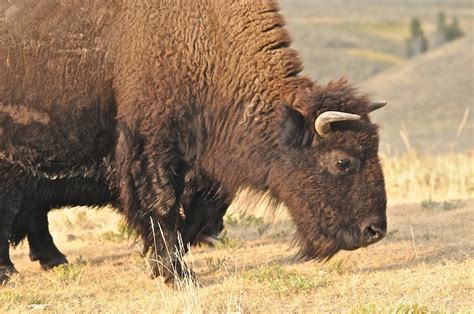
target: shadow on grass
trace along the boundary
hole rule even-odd
[[[472,247],[466,244],[461,245],[453,245],[440,248],[424,253],[418,254],[418,259],[414,251],[413,256],[402,261],[389,262],[383,265],[372,267],[374,266],[362,267],[358,268],[358,271],[363,272],[387,272],[405,269],[415,269],[420,266],[437,265],[444,265],[448,263],[460,263],[472,258],[474,251]]]
[[[98,266],[109,263],[113,264],[117,264],[119,265],[122,263],[129,262],[130,260],[134,260],[138,258],[140,253],[136,252],[123,252],[125,253],[111,254],[88,259],[85,262],[90,266]]]

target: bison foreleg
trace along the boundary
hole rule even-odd
[[[30,259],[33,261],[39,261],[42,269],[47,270],[59,265],[68,263],[66,258],[57,248],[49,231],[48,225],[47,210],[43,209],[44,210],[35,210],[31,212],[31,217],[29,217],[27,225],[27,236],[30,249]]]
[[[28,203],[22,205],[19,213],[17,214],[12,227],[10,237],[10,244],[14,246],[18,245],[27,236],[30,249],[30,259],[33,261],[39,261],[42,268],[46,270],[61,264],[67,263],[65,256],[58,250],[54,243],[52,236],[49,231],[47,214],[48,212],[48,208],[40,207],[36,207],[36,199],[27,197]]]
[[[115,153],[118,170],[119,191],[121,203],[126,214],[129,209],[133,217],[139,212],[142,217],[155,215],[161,219],[179,212],[179,202],[184,186],[184,180],[185,168],[175,143],[167,139],[160,140],[135,133],[119,122],[117,144]],[[133,225],[134,218],[130,216]],[[144,223],[148,224],[147,218]]]
[[[23,195],[19,192],[19,188],[21,188],[22,182],[18,182],[12,178],[7,177],[10,175],[16,175],[16,173],[1,172],[5,169],[0,169],[0,174],[2,178],[8,178],[8,180],[4,181],[0,184],[0,285],[8,281],[11,275],[17,272],[14,267],[9,255],[9,240],[14,219],[18,212],[20,207],[21,199]]]
[[[153,261],[151,271],[153,276],[164,276],[167,281],[172,281],[173,277],[183,275],[182,267],[178,261],[179,249],[177,233],[177,224],[179,220],[179,201],[183,190],[184,174],[184,168],[174,144],[164,141],[150,140],[145,137],[133,133],[123,125],[118,126],[118,138],[116,150],[116,161],[118,168],[118,184],[120,203],[120,209],[125,215],[129,224],[136,229],[144,242],[145,251],[151,251],[150,257]]]
[[[7,228],[6,224],[2,223],[0,226],[0,285],[1,285],[7,282],[12,274],[17,273],[9,256],[8,228]],[[2,222],[4,222],[6,217],[2,215]],[[2,213],[0,209],[0,216]]]
[[[216,196],[216,191],[201,190],[200,192],[196,192],[191,189],[187,188],[182,199],[186,218],[181,218],[179,225],[178,232],[174,231],[168,234],[169,230],[164,229],[159,223],[158,226],[159,230],[153,230],[159,245],[155,244],[154,248],[159,248],[153,251],[148,257],[149,264],[152,276],[165,276],[165,282],[183,283],[181,282],[194,279],[194,273],[186,264],[183,258],[190,246],[194,244],[203,228],[210,224],[213,234],[219,234],[222,229],[222,218],[228,208],[229,204],[225,195]],[[214,197],[209,198],[210,194]]]
[[[178,284],[184,280],[193,280],[195,276],[193,271],[189,268],[184,260],[184,256],[187,251],[187,249],[182,240],[180,235],[174,230],[165,230],[161,224],[157,224],[153,231],[155,239],[154,244],[149,251],[147,258],[148,269],[152,278],[163,276],[166,284]]]

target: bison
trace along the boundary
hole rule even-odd
[[[303,67],[298,55],[290,46],[291,41],[276,1],[235,0],[219,1],[197,0],[191,5],[185,0],[128,1],[0,0],[0,192],[0,278],[7,278],[15,269],[9,257],[9,246],[27,236],[33,260],[38,259],[45,268],[67,261],[54,244],[47,228],[47,210],[56,205],[114,203],[143,241],[145,250],[152,252],[156,262],[152,268],[153,275],[164,275],[168,282],[184,271],[175,254],[180,237],[185,245],[194,241],[207,223],[221,217],[239,190],[245,188],[269,193],[275,200],[286,204],[297,229],[297,238],[302,256],[320,260],[329,259],[340,250],[352,250],[378,242],[386,233],[386,197],[383,174],[378,157],[377,127],[369,120],[368,113],[383,106],[361,95],[343,79],[322,86],[300,74]]]
[[[8,182],[12,176],[17,180],[22,178],[22,186],[27,187],[22,190],[23,196],[23,202],[19,205],[20,211],[16,214],[10,234],[10,244],[16,246],[27,236],[30,249],[30,260],[39,262],[42,268],[46,270],[67,262],[66,257],[57,248],[49,232],[47,214],[52,209],[70,205],[95,206],[110,204],[117,206],[117,197],[111,194],[103,177],[98,177],[90,179],[82,177],[71,177],[53,180],[33,176],[19,167],[2,160],[0,164],[0,176],[2,184]],[[223,216],[228,206],[226,205],[215,213],[215,217],[209,221],[196,238],[191,240],[191,244],[195,245],[202,244],[213,245],[223,228]],[[15,272],[14,268],[10,268],[8,273]]]

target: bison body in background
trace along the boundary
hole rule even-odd
[[[114,201],[103,179],[99,177],[91,177],[75,176],[52,180],[41,176],[37,176],[17,165],[2,161],[0,165],[0,177],[2,184],[2,188],[10,188],[9,194],[14,194],[21,196],[16,199],[19,210],[16,211],[10,233],[10,244],[16,246],[27,236],[30,249],[30,257],[32,261],[39,261],[44,270],[67,262],[65,256],[57,249],[49,232],[47,214],[51,209],[74,205],[93,206],[105,205]]]
[[[377,154],[378,144],[377,128],[369,120],[368,113],[379,107],[356,93],[346,82],[340,81],[321,86],[299,75],[302,65],[296,52],[290,48],[290,39],[275,1],[229,0],[225,2],[200,0],[191,5],[185,0],[133,1],[0,0],[0,257],[0,278],[14,271],[9,255],[9,241],[28,236],[33,257],[46,266],[66,261],[59,251],[41,261],[42,253],[36,254],[35,243],[51,243],[46,214],[30,197],[31,190],[41,199],[47,192],[56,195],[60,205],[115,203],[130,225],[138,231],[147,250],[153,250],[158,261],[153,268],[154,275],[164,274],[167,279],[172,279],[171,268],[180,275],[180,264],[165,248],[175,248],[180,235],[185,244],[192,242],[209,221],[222,214],[240,189],[248,187],[258,191],[268,191],[273,198],[286,204],[297,227],[302,254],[310,258],[327,259],[343,248],[350,250],[377,242],[386,232],[386,199],[383,176]],[[161,230],[162,236],[155,237],[153,230]],[[36,223],[43,228],[34,231]]]
[[[118,198],[109,189],[107,181],[100,171],[95,177],[79,176],[70,176],[63,178],[52,179],[34,175],[21,167],[3,160],[0,164],[0,182],[6,187],[11,188],[10,193],[21,195],[21,200],[17,207],[21,209],[16,213],[10,233],[10,244],[16,246],[27,236],[30,249],[30,260],[38,261],[43,269],[48,269],[66,263],[67,259],[57,248],[49,231],[47,215],[51,209],[67,206],[99,206],[111,204],[118,208]],[[215,211],[214,216],[199,233],[197,237],[191,239],[190,244],[204,244],[213,245],[223,228],[223,216],[228,206],[224,203],[221,208]],[[13,268],[9,267],[10,272],[16,272]],[[6,271],[8,266],[2,265]]]

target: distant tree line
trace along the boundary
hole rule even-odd
[[[459,25],[458,19],[455,17],[452,19],[451,24],[447,24],[445,12],[439,12],[437,19],[437,28],[433,42],[433,47],[436,47],[448,42],[452,41],[464,35]],[[410,25],[410,37],[406,41],[407,56],[412,57],[421,54],[428,50],[429,46],[428,41],[422,29],[421,24],[418,18],[412,18]]]
[[[453,17],[451,24],[449,26],[446,22],[446,17],[444,12],[439,12],[437,20],[437,29],[435,41],[435,45],[441,45],[445,43],[456,39],[464,35],[464,34],[460,28],[458,20],[456,17]]]

